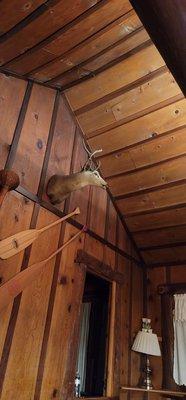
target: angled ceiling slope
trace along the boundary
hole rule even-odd
[[[1,32],[0,41],[0,71],[23,78],[27,78],[64,91],[67,99],[92,150],[102,147],[103,152],[99,159],[101,163],[101,172],[108,182],[116,204],[123,216],[137,244],[146,263],[150,266],[186,264],[186,102],[178,85],[165,64],[164,60],[152,42],[132,6],[128,0],[94,0],[90,1],[68,0],[36,0],[33,4],[22,0],[1,0],[0,7]],[[139,4],[143,2],[132,1]],[[153,38],[152,32],[148,30]]]

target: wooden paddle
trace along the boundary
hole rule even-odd
[[[34,281],[43,270],[45,266],[45,264],[60,252],[73,241],[84,232],[86,232],[87,229],[85,225],[82,230],[81,230],[71,238],[53,253],[46,259],[37,263],[33,264],[24,270],[18,273],[13,277],[2,285],[0,287],[0,311],[12,301],[13,301],[15,297],[19,294],[30,284]]]
[[[6,259],[13,256],[21,251],[30,245],[37,239],[40,234],[54,226],[66,220],[74,215],[80,214],[80,210],[78,206],[74,211],[58,220],[40,229],[31,229],[20,232],[0,241],[0,258],[2,259]]]
[[[0,208],[6,195],[8,191],[15,189],[19,184],[20,183],[19,178],[19,177],[14,171],[10,170],[1,170],[0,173]]]

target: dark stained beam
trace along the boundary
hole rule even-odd
[[[116,283],[123,284],[125,281],[125,275],[117,271],[114,271],[110,265],[108,265],[97,259],[83,250],[78,250],[77,252],[77,256],[75,262],[78,263],[83,264],[87,267],[90,272],[94,273],[99,276],[103,277],[107,280],[112,282],[113,281],[118,282]]]
[[[147,266],[147,268],[154,268],[169,267],[182,266],[186,268],[186,260],[177,260],[179,261],[165,262],[160,262],[148,264],[146,264]]]
[[[50,203],[46,201],[42,200],[39,199],[37,195],[35,195],[20,185],[16,189],[15,191],[20,194],[39,205],[45,209],[51,212],[60,218],[62,218],[65,214],[64,212],[58,209]],[[95,233],[95,232],[88,228],[87,230],[87,234],[103,244],[107,246],[120,255],[139,266],[142,267],[144,266],[144,263],[124,251],[102,237]],[[78,229],[82,229],[83,225],[77,221],[72,218],[68,220],[68,223],[74,226]]]
[[[96,69],[92,69],[86,68],[86,65],[100,57],[106,54],[109,50],[116,48],[120,44],[124,42],[128,39],[133,36],[137,33],[143,29],[139,28],[138,30],[133,32],[128,36],[105,49],[81,63],[76,65],[75,67],[47,81],[47,83],[51,84],[55,84],[62,87],[62,90],[65,90],[86,80],[97,75],[120,62],[135,54],[139,51],[151,45],[152,43],[150,39],[148,39],[144,42],[136,47],[121,55],[116,58],[115,59],[114,52],[112,60]],[[77,70],[80,70],[83,76],[75,80],[74,77],[70,78],[70,76],[74,71],[74,75]],[[59,82],[65,77],[69,78],[69,82],[63,85]]]
[[[186,183],[186,179],[180,179],[180,180],[172,182],[170,182],[157,186],[144,189],[139,190],[125,194],[121,195],[114,196],[114,200],[119,200],[123,199],[137,196],[141,194],[144,194],[157,191],[171,187],[179,185],[184,184]]]
[[[164,59],[168,67],[174,76],[185,96],[186,94],[186,48],[185,44],[186,32],[185,16],[186,12],[186,0],[176,0],[172,1],[168,0],[150,0],[146,1],[142,0],[130,0],[131,3],[145,27],[154,43]]]
[[[114,173],[111,175],[106,175],[105,173],[104,178],[107,180],[115,178],[122,176],[131,175],[141,171],[149,170],[148,169],[156,166],[160,166],[165,164],[169,161],[173,161],[186,156],[186,153],[182,153],[184,154],[178,154],[174,156],[149,164],[137,167],[126,171],[115,173]]]
[[[157,245],[150,246],[144,247],[139,247],[139,250],[144,252],[145,251],[157,250],[161,249],[165,249],[169,248],[169,249],[177,247],[184,247],[186,246],[186,242],[184,241],[182,242],[175,242],[167,244]]]
[[[145,209],[147,210],[133,212],[125,213],[122,212],[122,214],[124,218],[129,217],[139,216],[141,215],[154,214],[158,213],[162,211],[166,211],[171,210],[175,208],[177,209],[180,208],[184,208],[186,207],[186,203],[185,202],[181,202],[169,206],[159,207],[154,208],[150,209]]]
[[[159,285],[158,288],[158,294],[162,295],[167,294],[172,294],[170,295],[177,293],[184,293],[186,290],[186,282],[182,282],[178,283],[168,284],[163,285]]]

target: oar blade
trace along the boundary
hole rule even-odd
[[[0,241],[0,258],[3,259],[7,259],[17,254],[33,243],[33,242],[39,235],[38,231],[35,229],[31,229],[20,232]]]
[[[45,267],[45,262],[41,261],[41,262],[34,264],[33,265],[18,273],[13,277],[9,280],[0,286],[0,311],[5,308],[8,304],[12,302],[16,296],[22,292],[25,288],[33,282],[43,270],[44,265]]]

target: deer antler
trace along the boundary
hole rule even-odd
[[[98,166],[95,166],[95,164],[93,160],[92,159],[95,155],[96,154],[102,152],[102,149],[98,149],[92,152],[88,149],[85,143],[85,142],[83,138],[83,145],[85,150],[88,154],[88,158],[83,167],[82,170],[86,170],[88,165],[89,167],[88,169],[92,171],[96,171],[98,170],[100,166],[100,162],[99,161]]]

